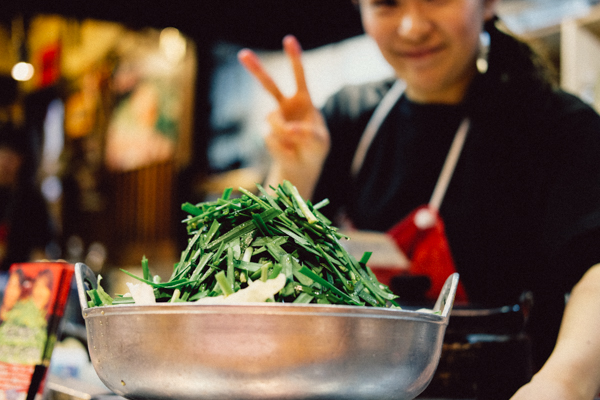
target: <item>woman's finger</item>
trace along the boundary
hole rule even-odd
[[[266,90],[280,103],[284,100],[284,97],[280,90],[272,79],[264,69],[259,59],[255,53],[248,49],[243,49],[238,52],[238,59],[243,66],[254,76],[255,76]]]
[[[295,120],[291,121],[284,118],[280,112],[274,111],[267,116],[267,121],[270,127],[270,132],[272,136],[290,145],[293,144],[302,146],[313,139],[322,140],[319,128],[312,122]]]
[[[292,35],[287,35],[283,40],[284,49],[291,61],[297,85],[297,90],[308,93],[308,92],[303,65],[301,60],[302,50],[300,44],[296,38]]]

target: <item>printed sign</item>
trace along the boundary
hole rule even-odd
[[[73,265],[63,262],[35,262],[29,263],[13,264],[10,269],[9,276],[0,310],[0,400],[32,400],[41,396],[46,373],[57,336],[60,322],[63,315],[68,297],[74,270]]]

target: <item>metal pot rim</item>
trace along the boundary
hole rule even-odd
[[[360,306],[314,304],[272,303],[223,304],[211,305],[188,303],[158,303],[150,305],[119,305],[88,308],[83,311],[84,318],[105,317],[112,315],[122,315],[126,314],[135,315],[164,314],[202,314],[206,315],[217,314],[272,315],[320,316],[360,318],[404,319],[441,324],[448,324],[448,317],[428,311],[410,310],[391,308],[380,308]]]

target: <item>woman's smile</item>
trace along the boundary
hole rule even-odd
[[[406,95],[415,102],[460,103],[470,82],[477,72],[476,61],[479,49],[479,37],[484,21],[493,18],[496,1],[466,0],[445,0],[439,1],[407,0],[382,3],[374,0],[363,0],[359,2],[361,9],[361,16],[365,30],[374,40],[388,62],[394,69],[398,77],[405,81],[407,86]]]
[[[435,46],[426,46],[399,50],[395,51],[397,56],[406,60],[410,62],[424,62],[428,61],[434,57],[441,55],[444,48],[442,45],[437,45]]]

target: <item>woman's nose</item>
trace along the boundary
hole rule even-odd
[[[414,41],[418,41],[428,34],[428,33],[431,28],[431,23],[419,10],[412,8],[414,9],[408,10],[401,15],[398,25],[397,30],[398,35],[407,40]]]

